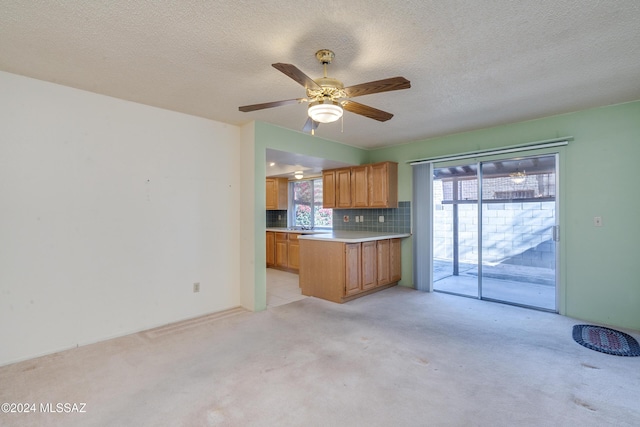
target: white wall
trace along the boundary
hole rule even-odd
[[[93,342],[240,305],[239,243],[240,179],[240,128],[6,73],[0,72],[0,365]],[[192,293],[193,282],[201,282],[201,293]]]
[[[240,232],[240,247],[241,301],[242,306],[251,310],[264,309],[262,306],[256,307],[256,294],[261,295],[266,302],[266,284],[262,286],[257,286],[255,273],[256,267],[256,233],[264,233],[264,227],[256,227],[255,213],[257,201],[255,178],[255,121],[243,126],[241,132],[242,137],[241,148],[242,163],[241,168],[241,181],[242,185],[241,200],[241,211],[240,218],[242,226]],[[259,206],[266,204],[266,200],[260,202]]]

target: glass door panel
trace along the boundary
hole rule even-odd
[[[449,167],[434,168],[433,189],[433,270],[434,290],[466,296],[479,297],[478,270],[478,192],[477,164]]]
[[[481,298],[556,311],[556,242],[554,238],[556,225],[556,155],[485,162],[481,163],[482,212],[481,277]]]

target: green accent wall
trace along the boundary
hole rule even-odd
[[[580,319],[625,328],[640,330],[640,278],[636,264],[639,260],[640,228],[640,177],[637,166],[640,155],[640,101],[605,107],[414,142],[403,145],[370,151],[367,162],[389,160],[399,162],[399,200],[412,200],[412,186],[411,167],[406,162],[414,159],[467,152],[479,149],[490,149],[572,135],[575,139],[560,150],[560,255],[560,313]],[[411,274],[412,247],[408,238],[403,247],[403,278]],[[593,216],[603,217],[603,227],[593,227]]]
[[[265,285],[266,281],[263,226],[265,219],[264,203],[265,149],[271,148],[357,164],[389,160],[399,162],[399,200],[412,201],[412,175],[408,160],[487,149],[492,149],[567,136],[574,138],[568,146],[557,150],[560,154],[560,257],[559,308],[561,313],[583,320],[623,328],[640,330],[640,280],[636,263],[640,262],[640,194],[637,164],[640,157],[640,101],[637,101],[474,131],[407,143],[403,145],[374,150],[363,150],[262,123],[255,123],[255,176],[256,200],[255,217],[256,243],[255,247],[256,289],[255,309],[260,310],[266,307]],[[403,241],[403,285],[412,286],[412,243],[410,238]],[[603,217],[603,227],[593,227],[593,216]]]

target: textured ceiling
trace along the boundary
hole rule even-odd
[[[21,0],[0,0],[0,70],[233,124],[258,120],[300,131],[306,119],[306,105],[293,105],[241,114],[237,106],[306,96],[302,87],[270,66],[276,62],[292,63],[314,79],[323,73],[314,55],[318,49],[329,48],[337,54],[328,74],[350,85],[402,75],[411,81],[411,89],[359,97],[357,101],[395,114],[390,121],[382,123],[346,112],[342,131],[340,122],[320,126],[318,136],[364,148],[380,147],[587,108],[640,99],[640,0],[548,0],[526,1],[498,0],[308,1],[245,0],[223,1],[183,0],[149,1],[69,1],[33,2]]]

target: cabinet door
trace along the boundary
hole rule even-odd
[[[286,210],[288,207],[288,178],[266,178],[266,210]]]
[[[377,285],[384,285],[390,283],[390,270],[389,266],[390,256],[390,245],[389,240],[377,240]]]
[[[361,247],[362,255],[361,253],[362,285],[362,289],[365,290],[377,286],[377,245],[376,241],[371,241],[369,242],[362,242]]]
[[[354,207],[369,207],[369,185],[368,174],[369,166],[360,166],[351,168],[351,183],[352,187],[351,191],[352,205]]]
[[[347,296],[357,293],[361,291],[361,243],[351,243],[349,244],[345,244],[345,295]]]
[[[401,239],[390,239],[390,282],[398,282],[401,278]]]
[[[351,173],[350,169],[340,169],[335,171],[336,177],[336,208],[351,208]]]
[[[288,267],[288,233],[275,233],[275,265],[285,268]]]
[[[369,176],[369,207],[398,208],[397,185],[397,163],[391,162],[385,162],[370,165]]]
[[[336,188],[335,175],[335,171],[323,171],[323,208],[336,208],[335,186]]]
[[[295,233],[289,233],[288,260],[288,268],[299,270],[299,244],[298,239],[299,235]]]
[[[275,263],[275,232],[266,232],[266,266],[273,266]]]
[[[272,210],[277,209],[277,197],[278,193],[277,186],[277,181],[272,178],[266,178],[266,210]]]

